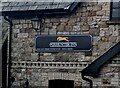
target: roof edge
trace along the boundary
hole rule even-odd
[[[89,65],[81,71],[83,75],[88,76],[94,77],[98,77],[99,75],[100,70],[102,66],[104,66],[105,63],[110,60],[118,54],[120,53],[120,42],[119,42],[112,47],[106,52],[104,54],[94,61]]]

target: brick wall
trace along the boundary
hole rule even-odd
[[[86,53],[82,52],[76,53],[41,53],[40,55],[40,59],[38,59],[38,53],[35,53],[35,37],[37,33],[36,32],[33,28],[30,19],[13,19],[13,24],[14,24],[13,28],[12,41],[12,68],[11,72],[13,77],[15,77],[15,81],[12,86],[22,86],[25,84],[26,76],[28,79],[31,87],[32,86],[48,86],[48,80],[51,79],[58,79],[56,78],[63,79],[71,79],[75,80],[75,86],[80,86],[78,85],[86,86],[89,84],[88,83],[81,79],[80,73],[81,69],[77,68],[75,68],[75,64],[73,63],[73,68],[66,64],[66,63],[76,62],[81,64],[78,66],[83,68],[96,59],[120,40],[120,25],[113,25],[107,24],[107,21],[109,21],[110,11],[110,3],[108,2],[82,2],[75,11],[71,14],[64,16],[57,16],[49,18],[45,18],[44,20],[43,27],[43,32],[44,34],[50,32],[50,34],[55,34],[57,30],[59,35],[60,34],[64,34],[69,33],[70,30],[74,35],[74,33],[81,34],[91,34],[93,37],[93,48],[92,52]],[[105,65],[102,70],[99,78],[93,79],[94,85],[95,86],[118,86],[119,84],[118,73],[119,75],[119,70],[115,70],[119,68],[119,66],[115,66],[119,64],[116,60],[115,64],[114,62]],[[64,64],[59,66],[58,67],[54,64],[52,63],[53,67],[49,68],[43,68],[42,64],[39,68],[33,66],[36,62],[40,63],[41,62],[45,63],[46,66],[50,67],[51,66],[46,63],[50,62],[59,62]],[[32,67],[27,68],[27,77],[26,74],[26,65],[25,63],[23,67],[22,62],[30,62]],[[83,61],[84,62],[88,63],[85,65],[81,65]],[[60,68],[64,66],[66,68]],[[15,62],[16,64],[13,63]],[[20,66],[21,63],[21,68]],[[70,76],[73,75],[75,76]],[[105,81],[107,80],[108,82]]]

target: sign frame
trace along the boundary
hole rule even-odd
[[[62,52],[66,53],[69,52],[67,53],[72,52],[88,52],[92,51],[92,47],[93,47],[92,42],[93,42],[93,38],[90,34],[88,35],[83,34],[85,35],[82,34],[78,35],[71,34],[69,35],[61,34],[55,35],[57,34],[53,34],[49,35],[37,35],[35,39],[35,52],[40,53],[55,53]],[[49,50],[40,50],[42,51],[38,50],[37,49],[37,44],[36,46],[37,38],[40,37],[57,37],[58,36],[66,36],[70,37],[70,36],[74,37],[78,36],[76,37],[80,36],[78,37],[84,37],[88,36],[91,40],[90,41],[90,46],[91,48],[88,50],[53,50],[55,51]]]

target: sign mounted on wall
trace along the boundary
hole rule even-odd
[[[40,35],[36,37],[36,52],[40,52],[38,53],[42,52],[44,53],[57,52],[73,52],[80,51],[84,52],[91,51],[92,47],[92,36],[88,35]]]

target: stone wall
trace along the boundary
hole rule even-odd
[[[73,53],[42,53],[40,54],[40,58],[38,58],[38,53],[35,53],[35,37],[37,33],[36,32],[33,28],[30,19],[13,19],[13,24],[14,24],[13,28],[12,41],[12,67],[11,74],[12,72],[12,77],[15,77],[15,81],[12,86],[21,86],[25,84],[26,76],[29,81],[31,87],[32,86],[48,86],[48,80],[51,79],[71,79],[75,80],[75,86],[79,86],[80,85],[84,86],[88,86],[88,83],[81,79],[80,73],[81,69],[77,68],[72,69],[69,65],[65,64],[64,62],[68,63],[75,62],[82,64],[82,62],[86,62],[88,64],[92,62],[109,49],[120,40],[120,25],[113,25],[107,24],[107,21],[109,21],[110,13],[110,3],[108,2],[82,2],[73,13],[65,16],[56,16],[49,18],[44,18],[43,20],[42,33],[47,35],[48,31],[51,34],[55,34],[56,32],[59,34],[65,34],[69,33],[70,30],[72,34],[91,34],[93,37],[93,47],[92,52],[84,53],[85,52]],[[95,86],[118,86],[119,84],[118,76],[119,70],[115,70],[119,68],[117,61],[113,64],[108,64],[104,66],[101,72],[101,74],[99,78],[93,80]],[[22,61],[23,62],[27,63],[27,62],[31,63],[31,66],[33,66],[33,63],[38,63],[42,62],[44,63],[53,62],[64,63],[64,65],[60,65],[63,67],[68,66],[65,68],[53,68],[57,65],[52,64],[53,66],[54,67],[50,68],[49,69],[50,65],[44,64],[49,67],[47,68],[43,68],[42,64],[38,69],[36,65],[35,68],[30,68],[30,67],[26,69],[27,65],[25,63],[23,67]],[[86,67],[87,65],[79,65],[80,68],[82,66],[82,68]],[[109,79],[107,78],[110,78],[110,82],[106,83],[107,82],[103,82]],[[71,65],[75,65],[74,63]]]

